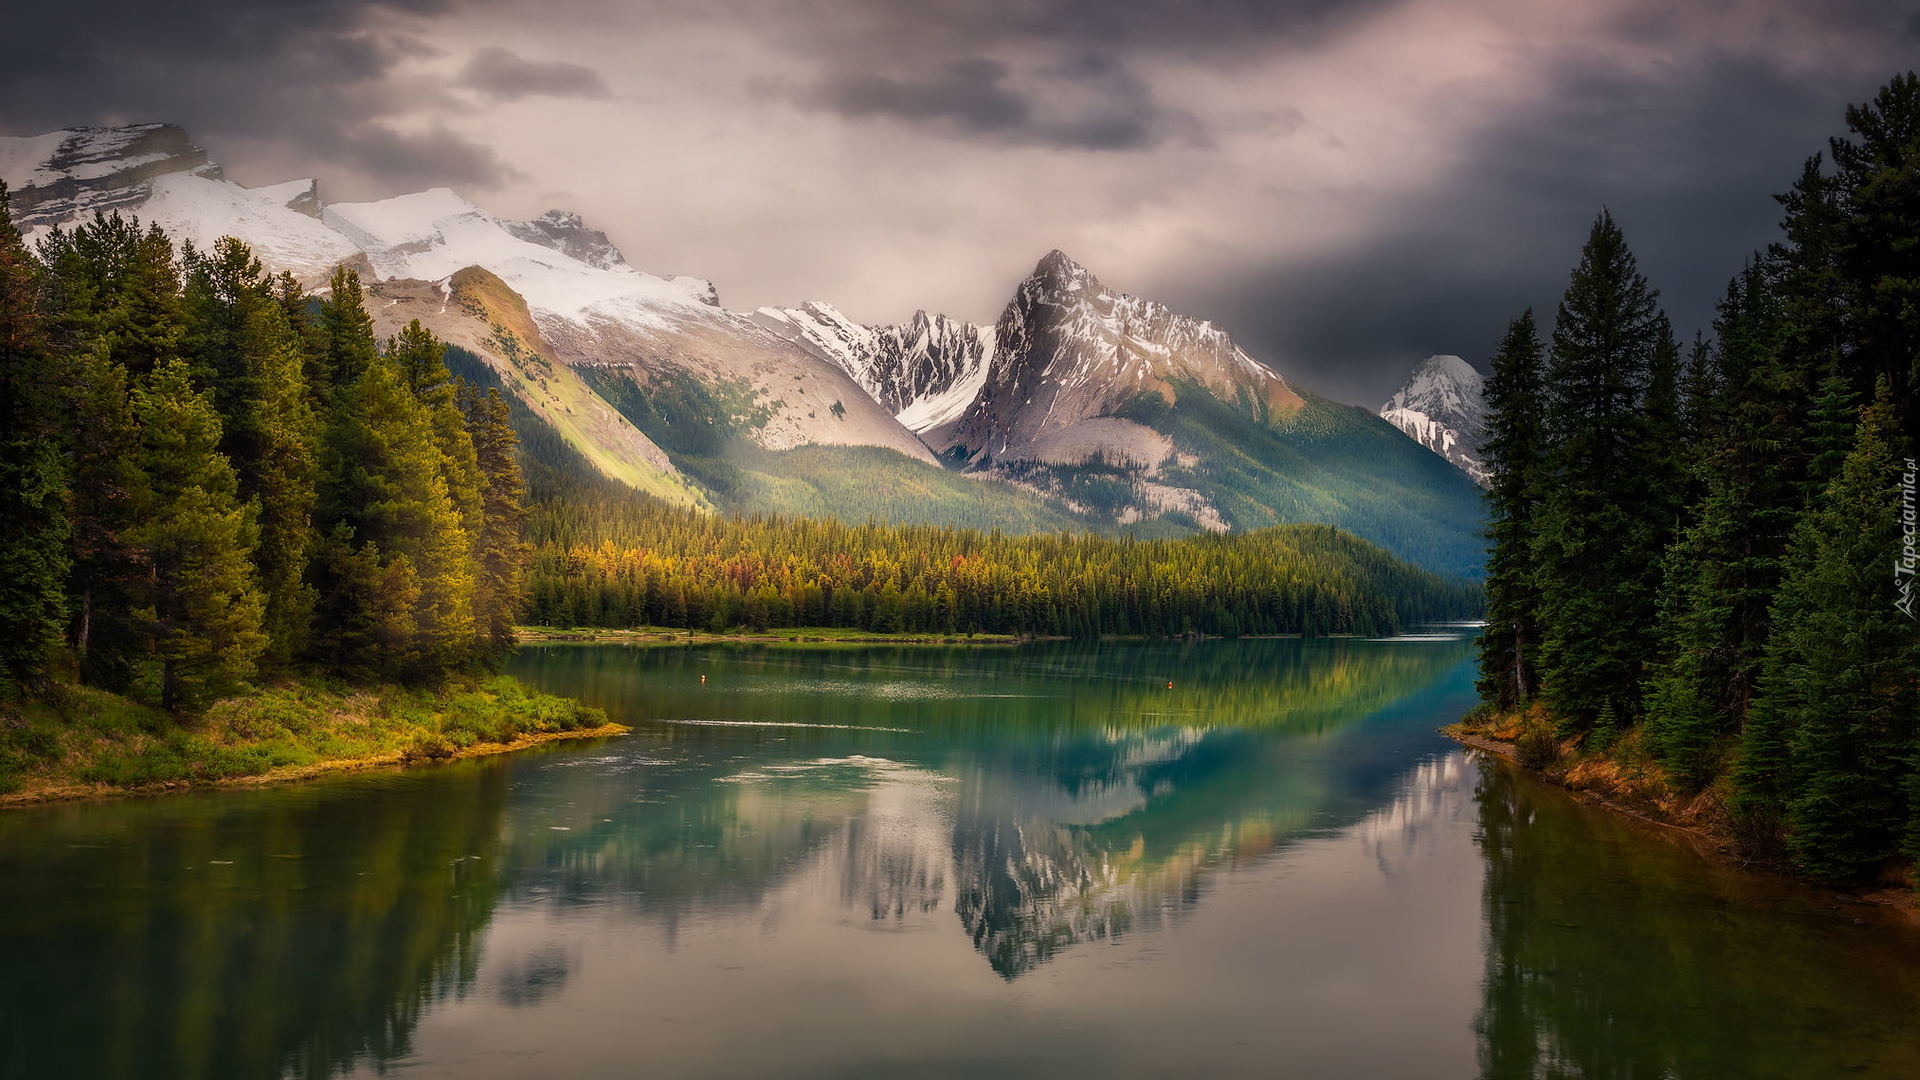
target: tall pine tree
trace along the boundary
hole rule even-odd
[[[1544,462],[1548,447],[1542,415],[1546,398],[1543,377],[1543,353],[1531,309],[1512,322],[1492,362],[1492,374],[1485,384],[1486,438],[1480,450],[1492,476],[1487,494],[1489,547],[1486,584],[1487,622],[1479,643],[1480,691],[1484,699],[1504,710],[1518,707],[1535,692],[1538,682],[1536,671],[1539,630],[1536,615],[1539,597],[1534,547]]]
[[[235,472],[220,450],[221,426],[210,392],[195,390],[186,362],[175,359],[158,366],[134,393],[153,511],[136,532],[152,572],[148,606],[142,614],[152,636],[152,650],[160,665],[160,702],[172,711],[194,709],[250,679],[268,639],[261,628],[265,604],[256,586],[250,557],[258,537],[254,506],[239,500]]]
[[[1647,400],[1664,353],[1673,351],[1671,331],[1616,222],[1604,211],[1595,223],[1557,313],[1547,367],[1549,441],[1534,548],[1540,592],[1541,682],[1566,730],[1583,733],[1605,714],[1627,725],[1640,715],[1640,680],[1657,643],[1655,598],[1665,538],[1672,528],[1668,450],[1648,434]]]
[[[66,620],[66,579],[69,563],[66,475],[55,418],[59,388],[52,371],[55,360],[45,327],[44,306],[47,298],[41,269],[12,222],[6,185],[0,181],[0,680],[36,684],[45,681],[50,650],[58,641]]]

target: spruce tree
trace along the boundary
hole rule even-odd
[[[350,383],[337,387],[321,456],[318,520],[328,540],[320,571],[321,620],[315,631],[317,652],[346,669],[418,680],[430,679],[470,658],[474,643],[472,546],[446,482],[444,458],[435,442],[431,415],[412,394],[393,360],[370,349],[367,367]],[[365,590],[377,586],[386,591],[373,608],[390,613],[399,594],[412,594],[412,629],[403,648],[379,653],[350,625],[357,607],[366,606]]]
[[[1864,412],[1845,464],[1796,529],[1790,575],[1782,586],[1763,685],[1738,778],[1748,812],[1783,811],[1789,849],[1801,869],[1825,877],[1853,877],[1867,872],[1894,853],[1913,814],[1910,789],[1916,721],[1920,716],[1920,640],[1911,617],[1897,607],[1899,581],[1893,567],[1901,549],[1902,480],[1907,460],[1895,453],[1896,431],[1890,386],[1882,380],[1873,405]]]
[[[1487,605],[1486,624],[1479,643],[1480,693],[1485,700],[1506,711],[1522,704],[1536,691],[1538,581],[1534,560],[1536,521],[1545,453],[1543,351],[1530,309],[1512,322],[1492,361],[1492,374],[1485,384],[1486,437],[1480,451],[1491,475],[1487,494],[1489,547],[1486,584]]]
[[[1607,706],[1628,725],[1639,717],[1639,683],[1657,642],[1655,597],[1672,496],[1665,471],[1666,450],[1650,441],[1644,412],[1661,352],[1671,348],[1671,331],[1616,222],[1604,211],[1595,223],[1557,313],[1547,367],[1549,450],[1542,476],[1534,549],[1540,593],[1541,683],[1567,731],[1585,732]]]
[[[264,627],[270,640],[266,660],[274,666],[286,665],[303,646],[314,598],[305,576],[313,545],[314,475],[318,430],[305,380],[306,353],[272,281],[243,243],[226,237],[209,256],[189,258],[186,277],[187,349],[203,383],[214,388],[223,423],[222,450],[238,469],[240,497],[258,504],[260,536],[254,559],[266,605]]]
[[[136,531],[152,575],[147,607],[141,614],[152,636],[152,650],[161,667],[161,705],[171,710],[192,710],[233,689],[252,676],[268,638],[261,628],[265,605],[256,584],[250,557],[258,537],[254,506],[239,500],[235,471],[219,449],[222,428],[210,392],[195,390],[187,363],[176,358],[161,364],[134,394],[133,406],[141,428],[145,469],[152,497],[151,514]]]
[[[334,393],[351,384],[373,364],[378,352],[372,329],[372,321],[364,307],[364,291],[357,272],[339,266],[331,277],[326,298],[320,303],[317,322],[324,351],[314,362],[323,401],[331,401]]]
[[[513,625],[523,598],[525,568],[530,549],[525,539],[526,508],[524,487],[516,455],[519,441],[509,421],[509,408],[497,390],[490,389],[483,395],[476,388],[462,384],[459,398],[484,482],[484,503],[481,528],[476,543],[476,585],[474,606],[478,633],[482,634],[490,662],[499,662],[518,644]]]
[[[1830,149],[1843,212],[1833,242],[1846,328],[1845,361],[1859,391],[1869,391],[1877,378],[1888,382],[1895,417],[1906,440],[1920,440],[1920,420],[1915,401],[1916,376],[1920,374],[1920,75],[1909,72],[1891,79],[1869,102],[1847,108],[1846,123],[1852,137],[1831,139]]]
[[[466,417],[456,401],[456,385],[444,362],[445,345],[415,318],[390,341],[387,351],[408,387],[430,418],[434,443],[441,456],[441,471],[468,536],[477,538],[482,528],[484,484]]]
[[[1768,610],[1782,575],[1781,563],[1800,501],[1794,478],[1801,440],[1796,414],[1802,397],[1778,360],[1785,320],[1768,274],[1756,263],[1731,282],[1715,323],[1719,419],[1713,436],[1694,458],[1706,492],[1691,524],[1669,554],[1663,602],[1670,659],[1651,681],[1649,710],[1657,751],[1684,787],[1699,788],[1714,775],[1716,741],[1742,729],[1770,625]]]
[[[69,565],[66,470],[60,451],[57,415],[58,388],[52,369],[54,362],[42,309],[46,298],[42,272],[11,220],[6,184],[0,180],[0,679],[20,683],[44,683],[50,650],[57,643],[66,620],[66,577]]]

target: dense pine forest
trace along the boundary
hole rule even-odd
[[[442,345],[416,324],[379,348],[353,272],[336,272],[328,297],[314,301],[288,277],[271,278],[242,243],[224,239],[211,251],[177,250],[165,233],[113,215],[51,233],[31,252],[9,220],[0,217],[0,372],[6,385],[0,555],[5,564],[0,663],[14,682],[43,685],[64,663],[80,681],[186,713],[259,677],[301,668],[359,679],[424,682],[491,663],[512,645],[524,563],[522,487],[504,400],[457,385],[444,366]]]
[[[1803,872],[1830,878],[1870,877],[1920,856],[1920,631],[1912,606],[1916,413],[1920,376],[1920,78],[1907,73],[1846,114],[1848,133],[1811,159],[1782,196],[1784,239],[1756,255],[1728,284],[1710,337],[1680,345],[1615,221],[1604,212],[1596,222],[1543,343],[1531,311],[1510,324],[1488,383],[1491,542],[1480,688],[1490,707],[1517,723],[1522,756],[1544,765],[1568,750],[1663,778],[1675,795],[1718,806],[1751,853],[1787,858]]]

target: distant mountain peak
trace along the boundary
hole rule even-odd
[[[1380,415],[1416,441],[1452,463],[1483,486],[1488,474],[1477,453],[1484,431],[1483,377],[1473,366],[1454,354],[1436,354],[1425,359],[1416,367],[1405,386],[1380,407]]]

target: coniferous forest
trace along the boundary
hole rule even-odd
[[[0,662],[13,682],[43,685],[65,663],[81,683],[147,699],[170,711],[191,712],[261,676],[307,669],[354,679],[423,683],[495,663],[510,646],[523,575],[522,486],[504,401],[456,383],[445,369],[442,344],[416,325],[379,347],[354,273],[336,272],[328,298],[315,301],[288,277],[271,278],[241,242],[223,239],[212,251],[177,250],[165,234],[115,215],[49,234],[35,252],[0,218],[0,368],[5,377],[4,589]]]
[[[1490,544],[1480,690],[1492,710],[1519,722],[1521,756],[1546,765],[1567,750],[1663,780],[1675,797],[1717,806],[1749,853],[1788,859],[1803,872],[1830,878],[1869,877],[1920,852],[1920,633],[1911,604],[1917,391],[1920,387],[1920,78],[1907,73],[1846,114],[1847,132],[1810,160],[1781,196],[1783,239],[1753,257],[1728,283],[1710,334],[1679,343],[1615,221],[1604,211],[1594,225],[1544,341],[1531,311],[1511,323],[1487,382]]]

